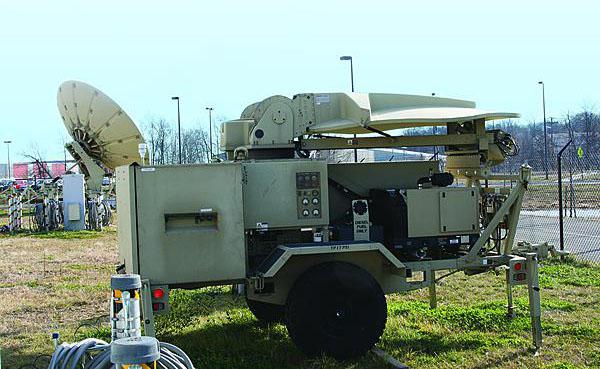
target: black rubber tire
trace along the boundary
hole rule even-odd
[[[324,353],[339,360],[343,360],[363,355],[377,343],[383,332],[387,318],[387,305],[385,296],[380,286],[370,273],[353,264],[342,262],[328,262],[310,268],[301,275],[295,283],[288,296],[286,306],[286,325],[291,339],[305,354],[312,356]]]
[[[280,305],[272,304],[264,302],[253,300],[246,298],[246,302],[249,309],[254,315],[259,322],[266,324],[276,323],[283,322],[285,317],[285,307]]]

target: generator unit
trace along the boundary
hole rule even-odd
[[[292,97],[273,96],[246,108],[239,119],[223,123],[221,144],[228,160],[206,164],[153,166],[130,165],[117,167],[118,229],[120,272],[140,274],[145,282],[144,314],[147,330],[152,331],[153,314],[168,311],[168,291],[173,288],[197,288],[211,285],[244,284],[249,308],[260,321],[285,323],[292,340],[308,355],[324,352],[340,359],[363,354],[377,342],[385,326],[387,312],[385,294],[429,287],[435,304],[435,271],[448,270],[474,274],[509,265],[515,257],[511,253],[522,198],[531,173],[525,165],[517,176],[492,174],[491,168],[519,150],[509,133],[484,129],[488,120],[517,117],[517,114],[478,110],[473,102],[433,97],[385,94],[309,93]],[[444,163],[434,157],[424,161],[341,163],[328,161],[322,154],[330,150],[407,147],[444,146],[446,157]],[[488,180],[509,179],[516,183],[510,191],[494,197],[493,206],[486,206],[495,190],[487,186]],[[401,129],[422,126],[444,126],[444,135],[403,136]]]

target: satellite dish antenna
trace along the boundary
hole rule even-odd
[[[110,207],[103,198],[104,193],[113,190],[111,185],[106,192],[103,188],[102,183],[107,169],[112,170],[121,165],[128,165],[136,161],[144,162],[140,157],[139,147],[145,143],[140,132],[129,116],[109,97],[97,89],[85,83],[77,81],[67,81],[60,85],[57,96],[57,102],[60,113],[67,130],[74,141],[66,144],[66,148],[76,160],[85,177],[87,198],[85,207],[87,216],[87,224],[90,229],[101,230],[103,226],[110,223],[111,216]]]
[[[118,166],[130,164],[140,159],[138,148],[144,141],[141,133],[130,117],[124,112],[122,108],[109,97],[92,86],[80,81],[67,81],[60,85],[57,96],[57,104],[63,121],[70,135],[92,159],[102,163],[107,168],[114,169]]]

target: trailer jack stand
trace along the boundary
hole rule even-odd
[[[541,310],[540,293],[538,270],[538,262],[536,253],[526,253],[527,275],[527,280],[529,300],[529,309],[531,320],[533,341],[536,351],[540,349],[542,345]]]
[[[508,268],[506,271],[506,281],[507,303],[507,317],[511,319],[516,317],[513,303],[512,284],[510,280],[510,271]]]
[[[531,320],[531,324],[533,343],[537,351],[541,348],[542,344],[541,309],[538,263],[538,253],[525,253],[525,257],[517,256],[513,256],[509,261],[508,269],[506,270],[507,296],[507,309],[508,317],[515,318],[515,309],[513,303],[512,285],[527,285],[528,290],[529,312]]]
[[[147,278],[142,281],[141,297],[142,307],[142,312],[144,331],[145,336],[155,337],[155,333],[154,316],[152,304],[151,289],[150,281]]]
[[[430,270],[428,276],[430,280],[429,286],[429,290],[430,308],[432,309],[436,309],[437,307],[436,285],[435,272],[434,270]]]

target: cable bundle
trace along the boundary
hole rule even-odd
[[[77,368],[94,369],[110,369],[114,368],[113,364],[110,359],[111,353],[111,345],[101,340],[93,338],[89,338],[75,343],[63,343],[57,346],[52,356],[48,369],[73,369]],[[165,369],[195,369],[190,359],[181,349],[174,345],[160,341],[160,358],[157,360],[158,368]]]
[[[89,338],[75,343],[63,343],[57,346],[51,358],[48,369],[75,369],[80,364],[86,363],[85,366],[86,369],[109,369],[112,365],[110,362],[110,344],[101,340],[93,338]]]
[[[66,343],[58,344],[59,334],[53,332],[52,337],[55,348],[48,369],[74,369],[78,368],[89,369],[119,369],[123,367],[134,368],[147,367],[165,369],[195,369],[189,357],[177,346],[163,342],[158,342],[155,338],[141,336],[140,299],[142,283],[139,275],[131,274],[119,274],[111,276],[111,287],[112,291],[110,317],[111,323],[111,344],[97,338],[90,338],[74,343]]]

